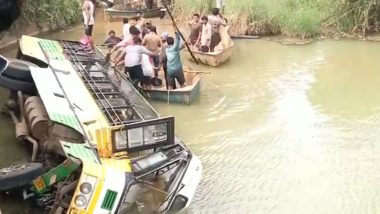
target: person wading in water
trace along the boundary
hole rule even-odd
[[[84,21],[85,30],[91,37],[92,35],[92,33],[93,27],[95,23],[94,13],[95,11],[95,7],[94,3],[90,0],[84,0],[82,8],[82,13]]]
[[[112,45],[112,47],[118,43],[122,41],[122,39],[121,38],[116,36],[115,31],[112,30],[108,32],[108,37],[104,42],[104,44],[108,45]]]

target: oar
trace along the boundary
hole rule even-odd
[[[111,45],[116,45],[116,43],[103,43],[105,44],[95,45],[98,47],[107,47]]]
[[[192,51],[186,41],[186,40],[176,24],[174,19],[169,9],[166,4],[165,0],[162,0],[163,5],[167,11],[177,31],[181,37],[184,42],[184,43],[190,54],[196,63],[197,64],[199,64],[197,59],[195,57]]]
[[[188,71],[184,70],[184,72],[189,73],[194,73],[207,74],[211,74],[211,72],[201,71]]]

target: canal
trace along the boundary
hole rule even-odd
[[[173,115],[176,119],[176,132],[202,161],[204,168],[203,179],[188,213],[254,213],[258,214],[349,213],[380,213],[380,143],[380,59],[380,43],[347,40],[335,41],[319,41],[305,46],[287,46],[265,40],[235,41],[235,52],[230,62],[218,68],[211,68],[204,66],[194,66],[199,70],[213,73],[204,75],[200,100],[189,106],[175,105],[153,102],[158,111],[164,115]],[[4,115],[0,119],[1,131],[0,166],[24,160],[28,152],[23,145],[17,144],[14,139],[14,129],[8,118]],[[101,43],[109,29],[113,29],[121,33],[121,23],[104,24],[95,25],[95,41]],[[21,202],[2,196],[0,202],[3,213],[26,209],[27,205],[20,206]],[[79,39],[82,32],[79,27],[65,32],[53,33],[45,36],[49,38]],[[1,89],[1,101],[5,101],[8,92]],[[6,55],[15,55],[15,50],[2,52]],[[153,20],[154,25],[160,20]]]

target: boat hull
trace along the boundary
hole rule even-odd
[[[187,90],[168,90],[170,91],[164,90],[157,90],[153,89],[149,90],[143,90],[147,98],[154,100],[163,101],[170,103],[176,103],[185,104],[189,105],[190,104],[199,97],[200,93],[200,81],[198,81],[191,89]]]
[[[109,9],[105,9],[104,12],[105,19],[110,22],[117,21],[119,21],[126,17],[131,17],[136,15],[137,10],[123,10]],[[143,10],[141,11],[143,15],[144,18],[150,18],[159,17],[161,13],[161,9],[159,8],[153,8],[155,9],[147,10]]]
[[[231,58],[233,51],[233,46],[220,52],[214,53],[206,53],[195,51],[192,52],[197,60],[198,61],[204,64],[211,66],[216,67],[226,62]],[[194,60],[191,55],[187,50],[185,53],[187,59],[194,61],[192,60]]]

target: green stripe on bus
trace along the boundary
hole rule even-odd
[[[75,116],[58,113],[54,112],[50,112],[49,115],[50,119],[54,121],[62,123],[79,131],[81,130],[81,128],[80,124],[77,120]]]
[[[83,160],[87,160],[91,161],[95,163],[99,163],[98,159],[97,158],[97,154],[93,153],[91,149],[87,148],[86,147],[87,144],[76,144],[68,142],[62,141],[63,144],[67,146],[63,146],[64,149],[66,153]]]

